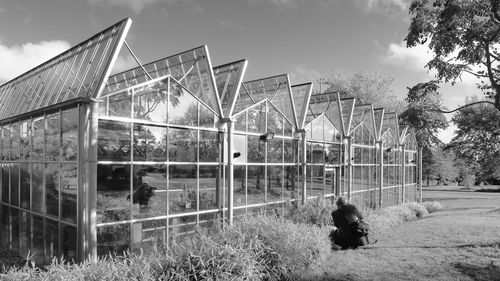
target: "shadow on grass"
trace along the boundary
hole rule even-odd
[[[446,248],[452,249],[453,248],[457,249],[464,248],[486,248],[490,247],[495,248],[500,248],[500,242],[495,242],[491,243],[486,243],[470,244],[448,245],[417,245],[395,246],[368,246],[360,247],[360,249],[369,250],[380,249],[384,248],[389,249],[394,249],[415,248],[428,249],[441,248],[445,249]]]
[[[478,281],[483,280],[500,280],[500,267],[492,263],[486,267],[483,267],[475,265],[463,263],[458,263],[453,266],[458,269],[461,273],[470,277],[474,280]]]
[[[476,192],[489,192],[500,193],[500,188],[496,188],[498,189],[480,189],[474,191]]]

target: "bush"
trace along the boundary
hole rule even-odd
[[[424,216],[428,214],[427,209],[422,205],[418,203],[412,202],[374,210],[364,210],[363,212],[365,215],[365,221],[369,223],[371,228],[373,232],[380,232],[388,228],[396,226],[404,222],[411,221]]]
[[[285,205],[283,217],[296,223],[317,225],[318,226],[323,226],[332,225],[333,223],[331,216],[331,213],[335,207],[336,209],[334,202],[330,200],[319,197],[313,200],[308,200],[305,205],[299,205],[297,206],[289,202],[287,205]]]
[[[440,210],[442,209],[442,205],[439,202],[435,201],[427,201],[422,203],[425,208],[426,208],[429,213],[436,212],[434,211]]]

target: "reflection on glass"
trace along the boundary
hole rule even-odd
[[[162,219],[158,220],[133,223],[132,227],[131,239],[132,241],[132,250],[138,254],[141,253],[140,249],[142,249],[142,253],[147,255],[158,251],[162,249],[167,242],[167,229],[166,225],[167,221],[166,219]]]
[[[248,184],[247,191],[247,199],[248,205],[256,204],[260,204],[265,202],[265,166],[248,166],[248,175],[247,184]]]
[[[266,117],[265,111],[266,107],[266,103],[264,102],[257,106],[247,111],[248,118],[247,119],[248,131],[251,132],[266,132],[266,123],[265,125]]]
[[[217,209],[217,188],[218,166],[199,166],[199,209],[202,210]]]
[[[218,162],[219,156],[218,132],[212,131],[200,131],[199,152],[199,162]]]
[[[169,206],[171,214],[187,212],[193,212],[197,210],[197,169],[196,165],[169,165]]]
[[[62,111],[62,146],[61,144],[62,152],[62,160],[68,161],[77,159],[78,147],[78,108],[75,108]]]
[[[176,162],[197,162],[197,131],[189,129],[182,129],[168,128],[168,146],[169,160]]]
[[[1,139],[2,151],[1,158],[4,160],[8,160],[10,156],[10,125],[5,125],[5,126],[0,129],[2,129],[1,134]]]
[[[47,120],[46,141],[46,160],[50,161],[54,161],[59,160],[60,140],[60,117],[59,113],[55,113],[57,114],[48,115],[46,119]]]
[[[168,208],[167,192],[168,188],[167,183],[167,165],[133,165],[133,183],[132,206],[132,212],[133,218],[148,218],[166,215],[168,214],[167,208]]]
[[[130,198],[131,193],[130,192],[130,165],[100,165],[99,163],[97,170],[97,194],[96,198],[97,218],[97,223],[103,223],[108,222],[129,220],[131,203]]]
[[[97,226],[97,255],[100,257],[111,254],[120,254],[129,249],[130,237],[131,232],[130,225],[128,223],[116,225],[108,226]]]
[[[129,161],[131,156],[130,149],[130,124],[128,123],[113,121],[99,120],[98,127],[98,144],[97,142],[98,158],[100,160],[114,160]]]
[[[77,254],[77,234],[76,227],[64,224],[61,224],[61,253],[67,261],[76,261],[78,257]]]
[[[61,192],[62,219],[68,222],[76,224],[77,202],[78,187],[77,166],[76,164],[61,164]]]
[[[166,122],[167,112],[167,100],[168,90],[167,86],[168,82],[166,78],[166,80],[156,82],[152,84],[144,86],[134,89],[134,118],[137,119],[160,122]]]
[[[184,125],[189,125],[196,126],[198,123],[198,100],[177,83],[171,79],[170,93],[169,97],[168,112],[168,123]]]
[[[130,118],[131,116],[131,95],[127,92],[123,92],[109,97],[109,116],[124,117]]]
[[[134,151],[133,150],[134,161],[167,161],[167,148],[166,144],[167,130],[165,127],[152,126],[148,126],[139,124],[134,124],[134,139],[133,143]]]
[[[249,135],[248,138],[248,162],[251,163],[264,163],[265,161],[265,151],[266,145],[264,141],[261,141],[259,136],[253,136]]]
[[[44,173],[43,175],[44,168],[44,164],[38,163],[33,163],[32,168],[32,210],[36,212],[42,213],[46,213],[45,204],[45,198],[43,192],[43,181]]]
[[[21,122],[21,132],[20,139],[21,155],[21,159],[24,160],[29,160],[31,155],[32,148],[31,139],[31,120],[29,120]]]
[[[270,132],[274,132],[276,136],[282,136],[283,134],[283,118],[280,113],[278,113],[275,109],[271,107],[267,116],[267,131]]]
[[[9,194],[10,174],[10,165],[8,164],[2,164],[2,174],[1,172],[2,177],[1,182],[2,180],[2,202],[9,204]]]
[[[9,245],[10,241],[9,233],[10,215],[10,208],[6,205],[0,204],[0,245]]]
[[[236,117],[236,120],[234,125],[235,131],[246,131],[246,112],[244,112]]]
[[[19,206],[19,197],[20,193],[19,188],[19,181],[20,177],[19,172],[19,164],[15,163],[17,164],[11,164],[10,187],[10,204],[14,206]]]
[[[20,157],[20,152],[21,154],[20,147],[20,123],[15,123],[11,124],[11,152],[10,156],[11,156],[10,160],[18,160]]]
[[[284,142],[284,163],[296,163],[297,159],[298,145],[298,140],[294,139],[285,139]],[[324,159],[325,158],[321,159],[324,160]]]
[[[39,216],[33,215],[32,216],[32,223],[33,227],[32,232],[33,238],[32,243],[33,247],[31,248],[32,260],[37,264],[43,264],[45,263],[44,242],[44,229],[43,218]]]
[[[44,224],[45,229],[44,233],[45,241],[45,257],[47,261],[51,260],[54,257],[59,256],[60,251],[59,250],[59,222],[48,219],[45,219],[45,226]]]
[[[20,237],[20,254],[25,257],[29,255],[28,254],[31,248],[31,229],[30,214],[27,212],[21,212],[20,223],[21,228]]]
[[[243,206],[247,205],[246,200],[246,168],[245,166],[241,166],[235,165],[234,168],[234,206]]]
[[[267,201],[268,203],[278,201],[284,199],[282,198],[283,190],[283,167],[281,166],[268,166],[267,176],[268,178],[268,184]]]
[[[213,128],[215,124],[215,120],[216,116],[209,108],[205,106],[201,103],[199,103],[200,108],[199,115],[199,126],[204,127]]]
[[[268,157],[267,162],[270,163],[282,163],[283,161],[283,139],[277,138],[274,139],[267,142],[267,147],[268,151],[267,155]]]
[[[12,207],[10,211],[11,219],[11,224],[10,228],[11,232],[10,234],[11,238],[10,244],[8,246],[16,251],[20,251],[20,218],[19,209],[13,208]]]
[[[46,208],[47,214],[57,217],[59,217],[59,164],[45,164],[45,198]]]
[[[34,119],[32,124],[33,126],[32,130],[33,136],[33,149],[32,160],[42,160],[42,162],[45,158],[44,154],[45,146],[45,121],[44,117],[39,117]]]
[[[195,231],[194,230],[196,225],[196,217],[195,215],[193,216],[185,216],[174,218],[170,218],[169,221],[169,237],[173,237]]]

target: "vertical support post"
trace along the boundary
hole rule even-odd
[[[377,178],[378,192],[379,196],[378,197],[378,207],[381,208],[383,204],[382,195],[383,197],[383,178],[384,174],[383,167],[383,145],[382,141],[378,141],[376,142],[376,146],[378,149],[378,155],[377,159],[379,160],[378,163],[378,180]]]
[[[229,225],[233,225],[234,213],[234,177],[233,154],[233,144],[234,138],[233,134],[234,128],[234,121],[229,118],[225,120],[227,124],[228,132],[228,158],[227,160],[228,166],[228,220]]]
[[[423,194],[422,189],[422,159],[423,151],[422,147],[419,147],[418,150],[418,168],[417,166],[418,174],[418,181],[419,197],[419,203],[422,203],[422,198]]]
[[[302,187],[302,192],[301,205],[305,205],[307,201],[307,162],[306,164],[307,158],[307,148],[306,135],[306,131],[303,129],[299,131],[301,134],[301,141],[302,151],[301,149],[302,156],[302,160],[301,164],[302,168],[302,184],[301,189]]]
[[[97,177],[97,156],[98,124],[97,111],[98,113],[98,103],[92,102],[89,106],[89,120],[90,126],[88,129],[88,137],[87,155],[87,176],[86,178],[87,184],[89,220],[89,255],[92,261],[97,261],[97,218],[96,211]]]
[[[346,152],[347,160],[347,174],[348,172],[347,179],[348,179],[347,186],[347,198],[350,202],[352,195],[353,173],[352,170],[353,170],[352,161],[352,140],[351,136],[344,136],[347,141],[347,149],[346,147],[347,153]]]
[[[404,203],[405,203],[406,194],[405,190],[406,172],[405,173],[406,167],[406,161],[405,148],[405,144],[401,144],[400,146],[401,160],[401,190],[402,190],[401,194],[402,198],[401,202]]]

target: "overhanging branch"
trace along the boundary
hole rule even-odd
[[[455,109],[449,111],[443,110],[438,107],[435,105],[434,104],[435,109],[431,109],[431,111],[435,111],[443,113],[454,113],[452,112],[458,111],[470,106],[482,103],[491,104],[494,106],[495,106],[495,104],[494,102],[486,101],[480,101],[476,102],[470,103]]]

